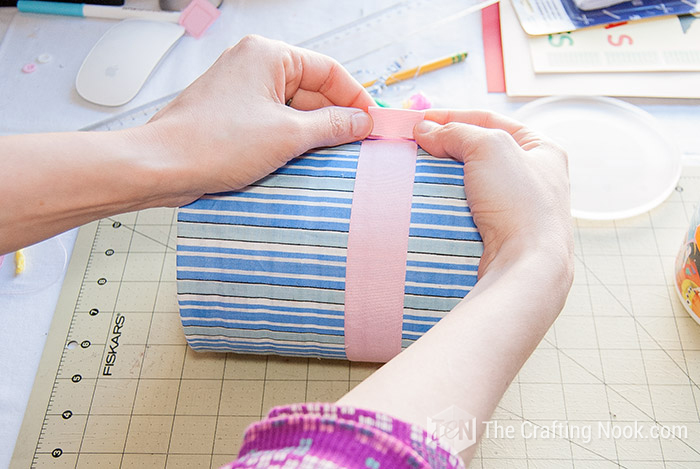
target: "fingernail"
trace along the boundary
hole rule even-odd
[[[372,122],[370,116],[364,112],[358,112],[353,114],[351,118],[351,129],[354,137],[358,138],[362,138],[369,134],[370,130],[371,132]]]
[[[432,121],[427,120],[423,120],[416,124],[414,128],[414,134],[419,135],[426,134],[439,127],[439,124]]]

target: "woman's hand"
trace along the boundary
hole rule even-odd
[[[165,165],[175,164],[183,179],[182,192],[187,194],[183,203],[207,193],[239,189],[269,174],[293,158],[312,148],[337,145],[366,138],[372,128],[371,119],[364,111],[374,103],[362,86],[336,61],[320,54],[256,36],[248,36],[223,54],[209,70],[194,82],[142,129],[148,139],[157,138],[166,150],[162,155]]]
[[[500,254],[511,259],[526,252],[542,251],[570,265],[573,254],[573,240],[569,198],[569,185],[566,154],[560,147],[517,122],[506,117],[484,111],[453,111],[431,110],[426,113],[426,120],[415,127],[414,135],[417,143],[434,156],[454,158],[465,163],[464,170],[465,190],[471,210],[484,242],[484,252],[478,275],[482,278],[496,256]]]

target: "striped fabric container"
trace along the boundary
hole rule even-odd
[[[269,176],[242,191],[207,196],[179,210],[177,261],[178,297],[182,322],[187,340],[194,350],[320,357],[345,359],[344,334],[344,296],[347,243],[354,184],[360,146],[360,142],[306,153]],[[483,246],[464,196],[462,163],[433,157],[419,149],[413,191],[404,296],[402,347],[409,346],[455,306],[474,286]]]

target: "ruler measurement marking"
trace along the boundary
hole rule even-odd
[[[68,343],[70,343],[73,333],[74,326],[76,319],[76,314],[72,314],[71,320],[67,336],[66,342],[64,346],[64,354],[63,352],[60,360],[55,383],[57,384],[59,378],[62,374],[62,370],[65,356],[65,351],[67,347]],[[56,390],[55,385],[52,391],[52,398],[55,394]],[[49,411],[51,408],[51,404],[48,409]],[[77,300],[76,303],[77,306]]]
[[[53,384],[51,394],[55,395],[57,386],[61,377],[62,368],[65,362],[67,348],[66,346],[70,339],[70,333],[76,317],[75,313],[78,307],[80,301],[83,297],[83,291],[88,282],[86,282],[95,250],[96,243],[98,242],[102,221],[99,221],[89,253],[85,271],[80,286],[78,294],[76,298],[69,328],[62,350],[59,364]],[[39,449],[42,445],[48,425],[48,417],[57,415],[52,413],[51,397],[47,406],[43,422],[37,443],[33,460],[34,465],[37,461],[37,454],[54,454],[56,449],[49,451],[40,451]],[[60,455],[70,453],[64,453],[62,449]],[[85,427],[83,430],[83,438],[85,433]],[[86,417],[86,425],[88,420]]]
[[[54,399],[56,394],[56,390],[55,387],[53,387],[51,393],[47,407],[47,414],[51,412],[53,405]]]

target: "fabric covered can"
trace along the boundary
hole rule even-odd
[[[180,312],[186,340],[194,350],[385,361],[420,337],[457,304],[474,287],[483,246],[465,197],[462,163],[429,155],[421,149],[413,150],[413,166],[408,188],[406,225],[401,274],[391,274],[387,282],[399,282],[400,306],[397,330],[383,326],[384,312],[367,305],[354,332],[371,343],[351,345],[346,336],[352,319],[346,316],[350,260],[354,252],[355,277],[369,275],[357,261],[365,246],[352,238],[358,210],[359,162],[364,156],[363,141],[309,152],[242,191],[206,196],[178,210],[177,281]],[[378,185],[363,189],[375,209],[387,210],[387,195],[381,193],[387,185],[380,179]],[[386,354],[363,354],[361,349],[351,354],[348,348],[365,349],[395,339],[399,349]],[[389,247],[401,242],[401,235],[382,232],[370,244]],[[355,287],[353,295],[362,298],[367,287]],[[377,219],[364,230],[374,231]],[[387,142],[387,152],[396,147]],[[376,145],[380,154],[386,147]],[[381,296],[368,290],[367,295]]]

